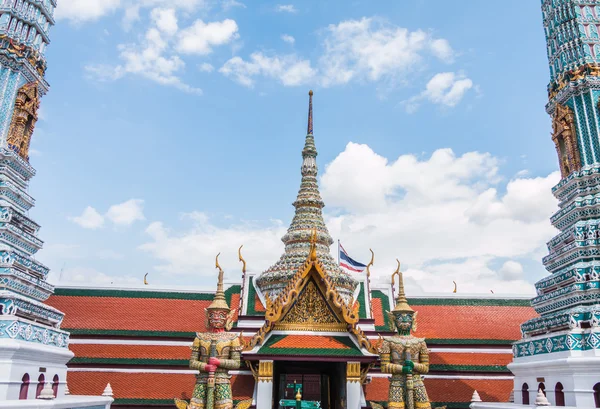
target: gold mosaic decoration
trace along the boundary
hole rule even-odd
[[[322,295],[312,280],[305,287],[298,299],[286,315],[275,326],[276,329],[299,330],[337,330],[346,331],[345,325],[340,322],[329,308]]]
[[[28,161],[28,153],[31,139],[38,117],[37,113],[40,105],[40,100],[37,82],[26,84],[18,90],[11,122],[7,139],[8,146],[24,159]]]
[[[567,106],[557,104],[553,120],[553,132],[552,136],[559,159],[561,174],[563,178],[567,176],[572,172],[581,169],[581,163],[579,150],[576,138],[576,129],[574,121],[574,115],[572,109]]]
[[[600,76],[600,66],[595,63],[589,63],[579,67],[566,72],[563,74],[558,76],[555,82],[551,84],[549,91],[549,99],[553,98],[563,89],[571,82],[575,82],[583,79],[588,76],[596,77]]]

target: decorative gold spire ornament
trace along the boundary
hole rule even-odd
[[[241,249],[242,251],[243,245],[241,245],[238,250],[238,255],[239,261],[243,263],[242,269],[242,273],[245,274],[246,272],[246,262],[242,256]]]
[[[392,281],[395,274],[398,276],[399,285],[398,294],[396,298],[396,304],[393,310],[394,313],[414,313],[414,311],[409,305],[405,293],[404,285],[403,280],[403,274],[400,270],[401,265],[398,259],[397,262],[398,264],[397,269],[393,274],[392,277]]]
[[[367,272],[367,278],[370,278],[371,273],[370,271],[370,267],[374,265],[374,253],[372,249],[369,249],[369,252],[370,250],[372,256],[371,259],[366,268]]]
[[[147,278],[148,274],[147,272],[144,276],[144,281],[143,279],[144,285],[148,285],[148,283]]]
[[[219,269],[217,289],[213,302],[209,306],[206,310],[225,310],[229,311],[230,309],[226,301],[225,294],[223,288],[223,284],[224,272],[220,265],[218,260],[220,253],[216,256],[215,265],[217,269]]]
[[[454,288],[453,293],[457,293],[457,285],[456,281],[453,281],[454,285]]]

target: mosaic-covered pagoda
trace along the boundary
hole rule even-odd
[[[54,22],[53,15],[57,0],[2,0],[0,4],[0,408],[37,408],[41,399],[46,401],[43,407],[78,408],[89,407],[108,408],[113,399],[109,397],[65,397],[67,370],[67,363],[74,355],[68,348],[69,333],[61,329],[64,313],[46,303],[55,288],[46,281],[49,269],[34,258],[43,245],[43,241],[38,236],[40,226],[28,216],[36,201],[29,193],[29,182],[36,172],[29,162],[30,146],[37,120],[41,98],[48,92],[49,86],[45,78],[46,68],[45,50],[50,41],[49,31]],[[95,394],[102,394],[102,389]]]
[[[536,283],[537,296],[530,302],[539,315],[521,325],[522,339],[514,344],[514,361],[509,367],[515,375],[514,400],[516,404],[532,404],[541,389],[550,403],[558,406],[599,407],[600,403],[600,142],[600,36],[600,2],[579,0],[542,0],[543,23],[546,37],[550,71],[549,100],[546,109],[553,121],[552,139],[557,151],[562,179],[552,190],[559,203],[559,209],[551,218],[552,225],[560,231],[548,244],[549,254],[542,260],[550,275]]]

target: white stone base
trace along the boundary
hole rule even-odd
[[[560,409],[591,409],[596,407],[594,406],[588,407],[560,406],[562,407],[552,406],[539,406],[533,405],[522,405],[510,403],[492,403],[478,402],[476,403],[471,403],[470,408],[473,409]]]
[[[64,396],[64,388],[67,378],[67,369],[66,364],[74,355],[69,349],[62,348],[24,341],[9,339],[0,339],[0,401],[13,400],[18,401],[23,377],[27,372],[30,380],[28,392],[28,400],[35,400],[39,376],[43,373],[46,382],[52,382],[55,375],[59,376],[58,398]]]
[[[562,383],[565,401],[565,405],[581,408],[595,408],[594,394],[593,389],[594,385],[600,382],[600,351],[596,350],[586,351],[569,351],[518,358],[507,366],[515,374],[514,399],[516,404],[522,405],[522,384],[527,383],[529,387],[529,402],[534,404],[539,384],[543,382],[545,387],[546,397],[552,405],[556,405],[555,392],[556,383]]]
[[[4,401],[0,402],[0,409],[73,409],[81,409],[85,408],[92,409],[110,409],[113,399],[109,397],[97,396],[77,396],[65,396],[59,399],[51,400],[42,400],[38,399],[26,400]]]

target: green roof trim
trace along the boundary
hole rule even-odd
[[[272,335],[267,341],[259,350],[257,354],[276,355],[307,355],[312,356],[316,355],[321,356],[364,356],[361,350],[354,344],[350,338],[341,336],[332,336],[332,338],[346,346],[350,349],[328,348],[273,348],[272,346],[276,343],[287,337],[289,335]]]
[[[198,293],[177,292],[171,291],[166,292],[158,291],[144,291],[128,290],[106,289],[86,289],[56,288],[53,295],[60,296],[84,297],[139,298],[150,299],[154,298],[159,299],[176,299],[183,300],[206,301],[212,301],[214,298],[214,292]],[[237,292],[239,292],[240,285],[234,285],[227,289],[226,293],[235,292],[234,288],[238,288]]]
[[[63,328],[61,329],[68,332],[72,335],[91,335],[114,336],[137,337],[156,337],[179,338],[188,338],[192,341],[196,334],[195,332],[158,331],[130,330],[121,330],[99,329]]]
[[[382,331],[389,332],[393,331],[387,312],[390,304],[389,297],[383,292],[379,290],[375,290],[371,293],[373,298],[377,298],[381,300],[382,307],[383,313],[383,317],[385,324],[382,326],[375,326],[376,331]]]
[[[430,364],[430,371],[449,372],[482,372],[505,373],[510,373],[507,367],[502,365],[461,365],[439,364]]]
[[[139,358],[100,358],[78,357],[74,357],[69,362],[69,364],[94,364],[127,365],[140,365],[145,366],[149,365],[160,366],[162,365],[167,366],[183,366],[188,367],[189,363],[189,359],[161,359]]]
[[[416,297],[414,298],[408,297],[408,301],[411,306],[482,306],[505,307],[531,307],[531,299],[497,299],[475,298],[420,298]]]
[[[232,307],[231,302],[233,294],[240,294],[241,292],[241,285],[233,285],[226,290],[225,289],[225,294],[226,300],[230,308]]]
[[[247,305],[247,316],[264,316],[266,312],[260,312],[255,310],[255,299],[257,294],[256,289],[254,283],[254,277],[250,277],[249,280],[248,292]]]
[[[367,301],[365,299],[365,287],[364,282],[359,283],[360,289],[358,297],[359,303],[359,318],[364,319],[362,318],[367,319],[367,314],[366,305]]]

